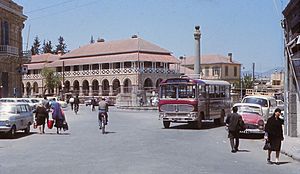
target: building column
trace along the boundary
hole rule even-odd
[[[109,96],[112,96],[113,94],[113,86],[111,85],[109,85]]]
[[[92,87],[94,86],[90,85],[89,88],[89,96],[93,96],[93,91]]]
[[[101,96],[102,96],[102,85],[99,85],[99,90],[98,95]]]
[[[84,95],[83,92],[83,86],[79,86],[79,96],[83,96]]]
[[[120,85],[120,93],[123,94],[124,92],[124,85]]]

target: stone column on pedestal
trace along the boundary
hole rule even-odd
[[[99,85],[99,90],[98,95],[101,96],[102,96],[102,85]]]
[[[89,87],[89,96],[94,96],[93,90],[93,86],[91,84]]]
[[[113,94],[113,86],[111,85],[109,85],[109,96],[112,96]]]

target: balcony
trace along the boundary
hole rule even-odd
[[[18,57],[19,53],[19,49],[16,47],[11,46],[7,45],[0,45],[0,56],[3,57],[13,56],[14,57]]]

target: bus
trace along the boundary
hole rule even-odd
[[[223,125],[224,123],[224,119],[226,114],[230,113],[231,105],[230,87],[231,87],[230,83],[220,80],[207,80],[187,78],[172,78],[161,81],[159,88],[159,101],[158,105],[159,113],[159,117],[163,122],[164,128],[169,128],[171,122],[178,123],[189,123],[194,127],[198,129],[202,127],[202,120],[214,120],[214,124]]]

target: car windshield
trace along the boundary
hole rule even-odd
[[[251,113],[255,114],[262,115],[262,113],[261,108],[254,106],[237,106],[238,108],[238,112],[239,114],[244,113]]]
[[[245,98],[243,101],[243,103],[249,103],[258,104],[262,106],[263,107],[268,107],[268,103],[266,99],[258,98],[254,98],[248,97],[250,98]]]
[[[15,106],[5,105],[0,105],[0,112],[11,113],[15,113]]]

